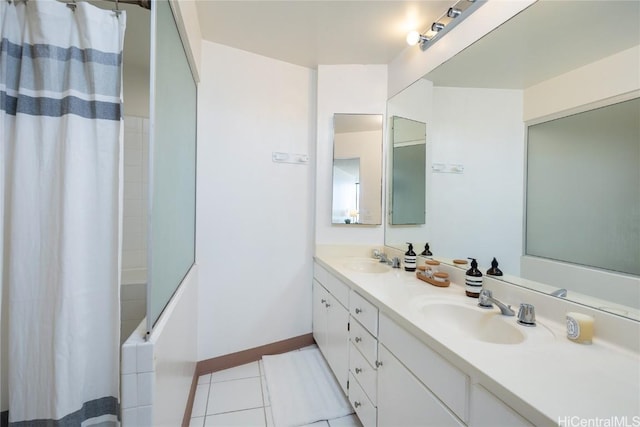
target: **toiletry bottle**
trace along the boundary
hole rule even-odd
[[[491,264],[491,268],[487,270],[487,275],[497,276],[501,276],[503,275],[502,271],[498,268],[498,262],[495,257],[492,260]]]
[[[423,256],[430,258],[432,257],[432,253],[430,250],[429,243],[427,242],[424,247],[424,251],[420,254]]]
[[[483,279],[481,271],[477,268],[478,266],[476,259],[470,257],[471,261],[471,268],[466,271],[465,278],[465,292],[468,297],[478,298],[482,288]]]
[[[413,250],[413,246],[412,243],[408,243],[408,250],[405,254],[404,258],[405,270],[408,271],[412,272],[416,270],[416,254]]]

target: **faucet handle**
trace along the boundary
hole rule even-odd
[[[518,318],[517,322],[522,325],[531,327],[536,325],[535,313],[535,309],[532,304],[522,303],[520,306],[518,313]]]
[[[392,268],[401,268],[401,265],[399,257],[394,257],[392,261]]]
[[[487,289],[482,289],[480,292],[478,301],[478,305],[482,308],[492,308],[493,306],[492,302],[491,301],[492,295],[492,291]]]

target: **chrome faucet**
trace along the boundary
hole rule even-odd
[[[559,289],[550,293],[551,296],[559,297],[564,298],[567,296],[567,289],[563,288],[562,288],[560,289]]]
[[[381,263],[385,263],[390,265],[391,263],[391,261],[384,252],[381,252],[380,255],[379,262]]]
[[[511,307],[506,305],[494,298],[491,291],[487,289],[482,289],[479,296],[479,300],[478,305],[479,307],[488,309],[493,307],[493,302],[497,305],[500,310],[501,314],[507,316],[514,316],[515,312],[511,308]]]

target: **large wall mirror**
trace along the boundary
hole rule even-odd
[[[630,100],[537,124],[528,127],[527,152],[526,230],[525,253],[534,256],[640,276],[640,98]]]
[[[546,292],[562,287],[568,289],[567,299],[640,320],[640,278],[633,268],[614,268],[620,272],[612,273],[607,266],[583,267],[572,255],[550,263],[541,262],[541,255],[532,253],[539,243],[527,236],[525,224],[527,191],[527,131],[542,123],[628,101],[640,95],[640,64],[637,58],[640,52],[640,3],[623,1],[561,2],[538,1],[447,61],[389,100],[387,114],[405,116],[401,111],[415,111],[417,97],[422,97],[420,121],[427,123],[426,221],[424,226],[411,230],[402,229],[401,239],[398,227],[386,222],[385,245],[404,249],[406,240],[417,246],[429,241],[434,257],[442,259],[476,257],[485,272],[493,256],[497,258],[508,282]],[[589,145],[608,151],[601,145],[610,143],[611,134],[601,144],[582,139],[584,149],[598,165],[590,168],[589,201],[598,191],[611,192],[612,197],[622,197],[624,204],[606,199],[618,208],[610,211],[606,221],[596,220],[600,232],[631,226],[630,232],[618,234],[618,241],[593,238],[591,245],[630,247],[630,257],[637,251],[639,214],[636,200],[640,190],[638,151],[626,155],[624,173],[615,161],[598,155]],[[585,216],[604,207],[587,205],[583,197],[573,215],[581,220],[569,222],[577,235],[593,236],[593,223],[588,227]],[[535,191],[546,208],[529,208],[549,211],[553,205],[544,190],[552,185],[548,180]],[[637,136],[639,122],[636,116],[616,131]],[[546,153],[547,158],[554,158],[563,147],[554,144]],[[604,38],[592,29],[600,26],[611,29]],[[615,171],[624,182],[613,185],[609,179]],[[538,227],[545,228],[544,218],[532,218]],[[554,284],[554,274],[569,280]],[[541,282],[543,286],[534,285],[530,280]],[[638,259],[630,261],[637,269]],[[622,193],[636,195],[627,198]]]
[[[333,183],[332,208],[332,223],[346,225],[380,225],[382,216],[382,134],[383,130],[382,115],[372,114],[334,114]]]

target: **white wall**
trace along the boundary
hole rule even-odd
[[[524,105],[523,118],[525,122],[564,112],[570,112],[577,107],[608,100],[614,97],[640,90],[640,45],[599,60],[587,65],[550,79],[528,88],[524,92]]]
[[[432,252],[440,256],[452,258],[475,257],[483,268],[489,267],[492,257],[497,258],[504,274],[519,275],[522,249],[523,188],[524,178],[524,126],[522,122],[522,91],[511,90],[433,87],[433,124],[428,131],[432,145],[432,163],[462,164],[465,171],[461,174],[429,172],[431,181],[429,204],[431,214],[427,216],[428,226],[431,230],[430,244]],[[460,248],[466,248],[464,253],[459,252]]]
[[[384,243],[384,226],[367,226],[331,225],[332,191],[333,139],[333,114],[341,113],[383,114],[383,125],[383,135],[386,135],[387,65],[320,65],[318,69],[317,88],[317,126],[316,171],[315,234],[316,244],[371,244],[378,245]],[[382,146],[386,151],[386,136]],[[386,200],[383,193],[383,207]]]
[[[187,46],[186,53],[192,67],[192,71],[195,75],[196,82],[199,82],[201,69],[201,41],[202,37],[199,23],[198,12],[195,0],[170,0],[172,8],[176,17],[176,21],[181,37],[186,39]]]
[[[202,45],[202,75],[198,99],[197,230],[196,245],[197,261],[200,267],[199,316],[199,359],[203,360],[308,333],[311,329],[311,294],[313,239],[313,152],[316,114],[315,107],[316,73],[312,70],[205,41]],[[271,162],[272,151],[310,154],[311,161],[306,165]]]
[[[171,427],[181,425],[196,366],[198,345],[197,340],[199,326],[197,322],[199,271],[197,263],[191,269],[185,278],[152,332],[149,342],[153,345],[153,354],[152,359],[155,375],[153,386],[153,426],[162,427]]]

